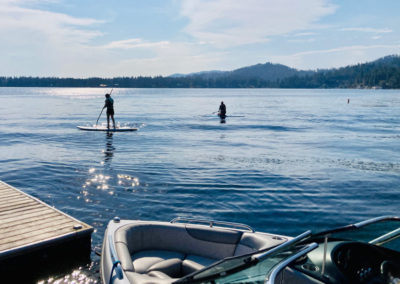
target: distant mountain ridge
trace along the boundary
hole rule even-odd
[[[297,75],[298,76],[302,76],[309,75],[313,73],[313,71],[305,71],[299,70],[280,64],[264,63],[266,64],[259,64],[234,70],[231,75],[239,78],[243,78],[247,79],[254,78],[262,79],[268,81],[273,81]]]
[[[256,83],[265,87],[298,88],[391,88],[400,88],[400,55],[389,55],[371,62],[338,68],[315,70],[299,70],[280,64],[274,64],[269,62],[240,68],[232,71],[205,71],[184,75],[180,74],[180,78],[192,79],[194,81],[198,80],[231,81],[253,81],[246,87],[258,87],[253,84]],[[264,81],[264,84],[259,81]]]
[[[297,75],[298,76],[304,76],[309,75],[314,73],[314,71],[307,71],[299,70],[280,64],[275,64],[268,62],[267,63],[254,65],[240,68],[232,71],[217,71],[219,70],[196,72],[197,73],[181,74],[174,74],[168,77],[179,78],[190,77],[194,78],[209,79],[215,79],[224,77],[228,77],[236,79],[259,79],[267,81],[273,81]]]

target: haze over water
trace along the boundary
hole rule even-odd
[[[92,246],[100,246],[107,222],[116,215],[122,218],[168,221],[177,216],[204,218],[245,223],[260,231],[294,235],[309,229],[317,231],[382,215],[399,215],[400,169],[400,92],[381,90],[293,90],[271,89],[114,89],[116,120],[121,123],[139,127],[138,132],[107,134],[103,132],[88,132],[77,130],[76,125],[94,125],[104,103],[104,94],[109,89],[61,88],[0,88],[0,179],[93,226]],[[223,124],[215,114],[222,99],[226,104],[228,117]],[[93,260],[97,263],[98,257],[93,254]],[[101,121],[106,122],[104,112]]]

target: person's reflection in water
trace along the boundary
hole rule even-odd
[[[115,148],[112,144],[113,140],[113,133],[111,132],[107,132],[106,141],[106,148],[104,152],[105,156],[105,161],[104,159],[105,164],[107,164],[111,163],[113,156],[113,155]]]

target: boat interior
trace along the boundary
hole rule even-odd
[[[178,218],[168,222],[118,221],[112,221],[113,225],[118,225],[117,229],[109,228],[114,232],[111,237],[115,246],[115,257],[119,260],[124,276],[132,283],[170,283],[183,277],[205,268],[223,259],[253,253],[257,251],[265,251],[287,241],[287,237],[283,236],[256,232],[248,226],[242,224],[222,222],[195,220]]]

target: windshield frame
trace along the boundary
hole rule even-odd
[[[377,217],[353,224],[348,225],[324,231],[317,233],[312,236],[312,239],[320,237],[324,237],[328,235],[332,235],[335,233],[344,232],[346,231],[357,230],[369,225],[386,221],[399,221],[400,223],[400,217],[394,216],[380,216],[382,217]]]

